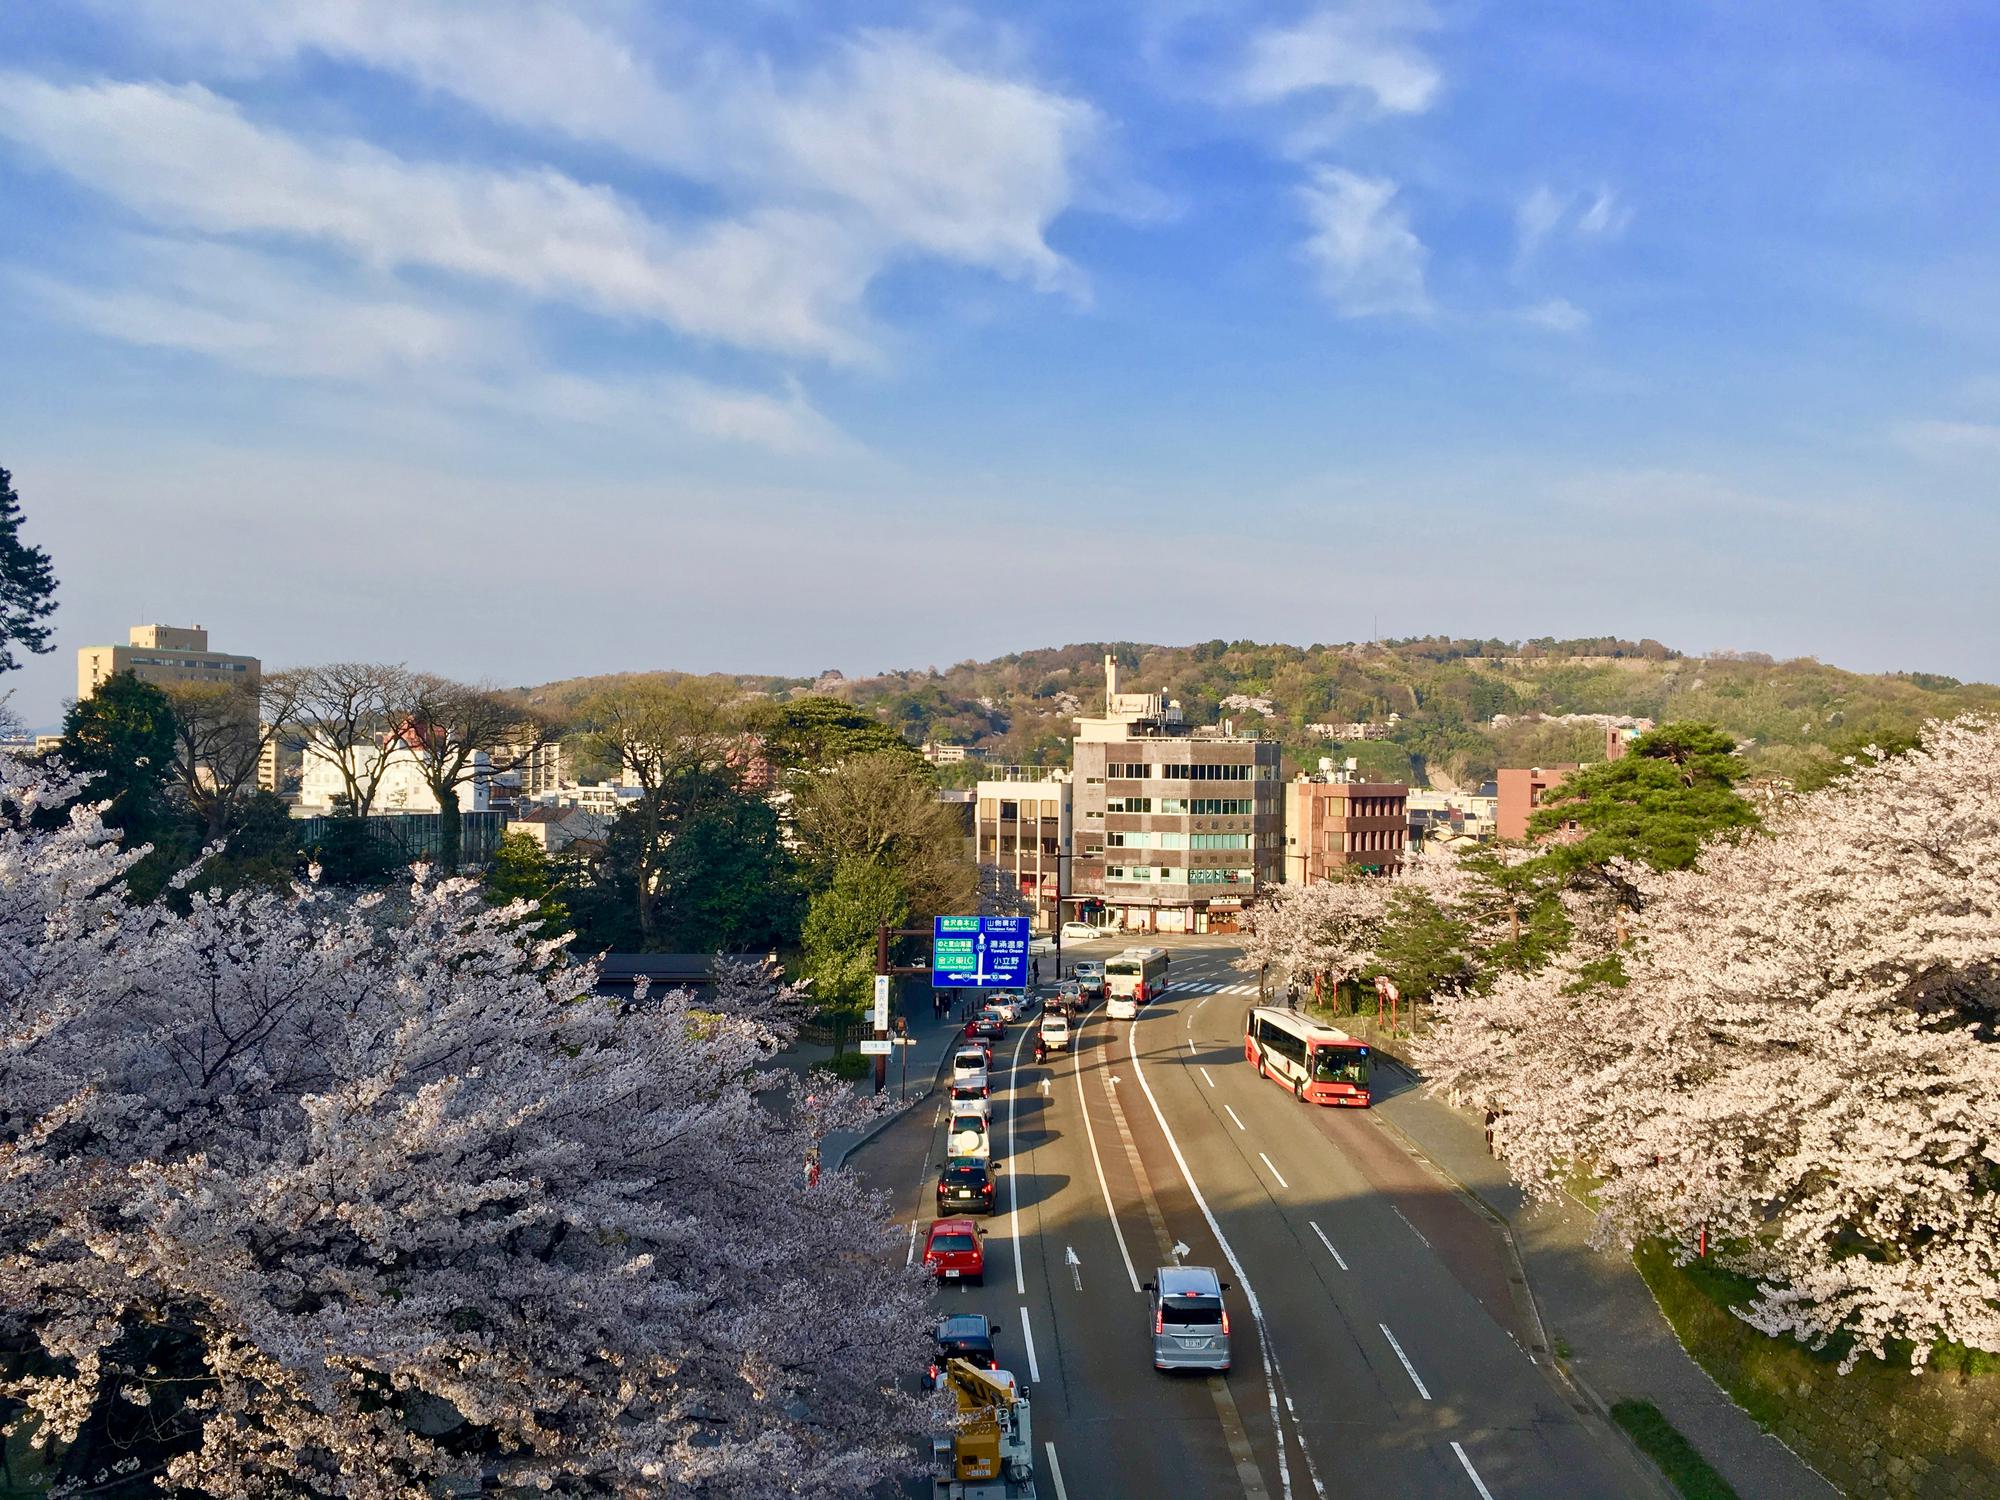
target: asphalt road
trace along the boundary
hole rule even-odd
[[[988,1220],[986,1284],[940,1287],[939,1311],[982,1311],[999,1326],[1002,1363],[1029,1384],[1040,1492],[1065,1500],[1203,1496],[1311,1500],[1359,1494],[1469,1499],[1557,1495],[1607,1500],[1663,1494],[1658,1477],[1578,1405],[1537,1355],[1533,1317],[1495,1228],[1366,1112],[1305,1105],[1253,1073],[1242,1052],[1243,1015],[1256,998],[1225,939],[1172,939],[1172,988],[1128,1023],[1091,1011],[1071,1052],[1032,1064],[1032,1020],[995,1046],[995,1159],[1003,1162],[1001,1210]],[[1229,1282],[1233,1368],[1227,1375],[1161,1374],[1152,1369],[1144,1282],[1176,1255],[1185,1263],[1211,1265]],[[941,1110],[918,1110],[857,1151],[849,1163],[892,1191],[915,1255],[934,1211],[935,1166],[944,1151]],[[1069,960],[1116,949],[1104,943],[1064,953]]]

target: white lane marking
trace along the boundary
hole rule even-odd
[[[1071,1270],[1072,1277],[1075,1290],[1081,1293],[1080,1261],[1072,1247],[1065,1245],[1065,1262]]]
[[[1483,1500],[1493,1500],[1491,1493],[1483,1482],[1460,1443],[1453,1440],[1451,1446],[1468,1476]]]
[[[1400,1210],[1391,1205],[1393,1212],[1427,1248],[1431,1248],[1429,1241]]]
[[[1191,1039],[1187,1039],[1186,1044],[1188,1048],[1190,1055],[1199,1055],[1196,1046]]]
[[[1215,1086],[1213,1078],[1205,1067],[1200,1067],[1199,1070],[1210,1088],[1213,1089]]]
[[[1024,1342],[1031,1379],[1039,1383],[1039,1373],[1028,1309],[1024,1305],[1020,1310]]]
[[[1225,1110],[1240,1131],[1247,1129],[1244,1125],[1231,1106],[1224,1105]]]
[[[1022,1051],[1029,1035],[1025,1029],[1018,1040],[1010,1072],[1007,1100],[1007,1149],[1006,1158],[1009,1204],[1008,1231],[1017,1295],[1025,1295],[1024,1267],[1020,1248],[1018,1190],[1012,1185],[1017,1179],[1015,1145],[1015,1103],[1013,1095],[1013,1079],[1020,1069]]]
[[[1058,1500],[1067,1500],[1067,1495],[1063,1480],[1055,1446],[1052,1441],[1044,1443],[1052,1479]]]
[[[908,1253],[906,1257],[906,1267],[912,1265],[914,1261],[914,1255],[920,1220],[913,1220],[911,1224]]]
[[[1412,1364],[1394,1335],[1385,1324],[1378,1323],[1378,1327],[1385,1337],[1423,1400],[1430,1401],[1431,1396],[1424,1384],[1418,1376]]]
[[[1348,1265],[1321,1228],[1315,1221],[1308,1221],[1311,1227],[1329,1253],[1343,1271],[1349,1270]]]
[[[1138,1081],[1192,1197],[1232,1271],[1258,1330],[1258,1347],[1265,1374],[1269,1410],[1274,1433],[1282,1437],[1283,1427],[1279,1394],[1283,1376],[1253,1284],[1199,1186],[1145,1074],[1136,1043],[1136,1021],[1128,1026],[1127,1042]],[[1320,1500],[1327,1500],[1327,1492],[1314,1463],[1303,1432],[1294,1419],[1293,1435],[1307,1468],[1309,1478]],[[1281,1439],[1276,1448],[1282,1494],[1289,1500],[1293,1492],[1287,1446]]]
[[[1081,1074],[1081,1052],[1072,1053],[1073,1075],[1077,1082],[1087,1141],[1109,1220],[1114,1232],[1133,1292],[1137,1294],[1141,1288],[1111,1199],[1091,1120]]]
[[[1288,1189],[1289,1185],[1267,1155],[1260,1151],[1259,1155],[1270,1172],[1278,1181],[1281,1187]]]

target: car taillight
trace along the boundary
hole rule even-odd
[[[1164,1304],[1156,1310],[1154,1330],[1155,1336],[1164,1333]]]
[[[1225,1308],[1221,1314],[1221,1332],[1222,1336],[1227,1337],[1230,1331],[1229,1316]]]
[[[939,1376],[939,1366],[934,1363],[929,1366],[929,1377],[934,1384]]]

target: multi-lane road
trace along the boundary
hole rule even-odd
[[[1004,1163],[999,1210],[988,1221],[986,1284],[940,1289],[939,1312],[984,1312],[1001,1330],[1002,1363],[1031,1385],[1040,1492],[1064,1500],[1206,1496],[1310,1500],[1366,1494],[1470,1500],[1556,1495],[1613,1500],[1662,1494],[1657,1477],[1580,1408],[1539,1356],[1532,1308],[1493,1227],[1367,1112],[1301,1105],[1243,1061],[1243,1016],[1256,997],[1224,939],[1172,939],[1171,988],[1128,1022],[1092,1009],[1070,1052],[1032,1063],[1034,1021],[1015,1027],[995,1051],[994,1156]],[[1152,1368],[1145,1282],[1177,1254],[1183,1263],[1215,1266],[1229,1282],[1233,1368],[1227,1376],[1163,1375]],[[860,1149],[850,1164],[892,1191],[915,1257],[934,1210],[932,1189],[943,1148],[942,1111],[926,1105]]]

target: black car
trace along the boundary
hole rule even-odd
[[[941,1171],[936,1192],[937,1209],[940,1217],[962,1213],[990,1213],[994,1211],[996,1192],[993,1175],[988,1162],[975,1158],[950,1158]]]
[[[936,1389],[942,1371],[948,1361],[955,1358],[963,1359],[980,1369],[998,1369],[994,1345],[996,1330],[983,1315],[966,1314],[947,1317],[939,1321],[934,1330],[935,1351],[932,1357],[925,1383],[928,1389]]]

